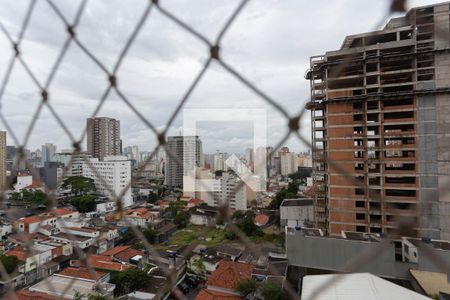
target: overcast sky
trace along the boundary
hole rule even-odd
[[[221,43],[221,56],[251,82],[272,97],[292,115],[300,112],[309,96],[309,84],[303,77],[311,56],[338,49],[346,35],[370,31],[381,25],[388,9],[390,0],[253,0],[246,6]],[[161,130],[195,76],[199,72],[209,53],[205,45],[158,12],[153,10],[123,63],[118,75],[119,87],[146,118]],[[88,117],[92,114],[107,84],[105,74],[73,43],[63,61],[50,88],[50,102],[75,137],[79,138]],[[90,0],[87,5],[76,32],[83,44],[111,70],[121,49],[149,0]],[[187,103],[186,108],[266,108],[268,113],[268,142],[274,146],[286,132],[286,120],[271,107],[214,62]],[[45,81],[67,34],[61,22],[45,1],[38,0],[21,47],[24,59],[41,82]],[[225,0],[160,0],[161,5],[212,40],[240,1]],[[20,65],[16,64],[1,103],[2,111],[21,142],[40,100],[39,92]],[[241,153],[252,144],[250,123],[203,122],[199,124],[205,152],[224,151]],[[121,122],[123,146],[138,145],[141,151],[148,151],[157,144],[154,135],[113,92],[98,115],[118,118]],[[54,142],[60,150],[70,148],[69,139],[45,106],[35,126],[27,147],[34,150],[46,142]],[[17,37],[29,0],[0,1],[0,20],[13,37]],[[0,31],[0,79],[4,76],[12,51],[6,38]],[[73,20],[79,1],[71,0],[54,1],[68,19]],[[287,144],[294,151],[308,150],[305,146],[291,138]],[[309,114],[302,121],[302,132],[306,137],[310,136]],[[169,133],[179,134],[182,124],[181,113]],[[409,7],[431,4],[437,1],[409,1]],[[8,144],[13,145],[13,140],[8,137]]]

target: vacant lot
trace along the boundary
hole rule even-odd
[[[204,245],[209,248],[214,248],[223,243],[228,241],[225,237],[225,230],[217,229],[213,227],[201,226],[190,225],[184,229],[178,231],[171,237],[169,242],[160,244],[161,248],[165,248],[178,247],[192,244],[196,242]]]

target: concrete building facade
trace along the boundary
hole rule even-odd
[[[89,163],[85,162],[83,164],[83,176],[94,179],[94,181],[97,191],[103,195],[113,199],[121,194],[122,190],[131,182],[131,163],[125,156],[107,156],[101,161],[97,158],[90,158]],[[122,198],[123,207],[128,207],[132,205],[133,201],[131,193],[131,188],[128,188]]]
[[[202,143],[198,136],[168,136],[166,148],[167,150],[165,168],[165,184],[172,187],[183,187],[183,176],[187,176],[192,171],[195,177],[195,171],[197,167],[201,167],[203,163]]]
[[[7,176],[7,156],[6,135],[6,131],[0,131],[0,189],[4,189],[6,188]]]
[[[120,121],[112,118],[104,117],[99,117],[95,118],[87,118],[87,149],[89,154],[96,158],[102,159],[107,156],[114,156],[121,155],[120,125]]]
[[[311,102],[306,105],[311,111],[312,122],[313,172],[316,226],[325,230],[332,235],[338,235],[343,230],[377,233],[395,234],[398,222],[406,222],[412,231],[411,235],[450,240],[450,220],[447,216],[450,212],[450,201],[441,194],[447,192],[450,172],[450,138],[447,134],[450,130],[450,75],[449,2],[412,9],[403,17],[391,19],[383,29],[378,31],[347,36],[339,50],[327,52],[323,55],[311,57],[311,66],[306,74],[311,86]]]

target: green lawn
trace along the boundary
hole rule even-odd
[[[229,241],[224,237],[225,231],[212,227],[191,225],[183,229],[178,231],[170,238],[169,242],[159,245],[163,248],[167,248],[178,247],[188,245],[197,242],[204,245],[209,248],[214,248],[223,243]]]

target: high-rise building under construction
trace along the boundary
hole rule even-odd
[[[439,4],[411,9],[405,16],[391,19],[382,30],[347,36],[339,50],[327,52],[323,55],[311,57],[311,65],[306,75],[311,85],[311,102],[306,105],[312,112],[313,173],[316,226],[325,230],[331,235],[338,235],[343,231],[382,233],[396,236],[399,222],[406,225],[412,236],[450,239],[450,31],[450,3]]]

